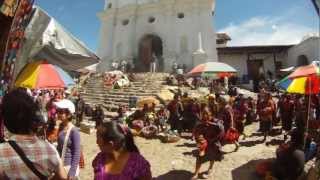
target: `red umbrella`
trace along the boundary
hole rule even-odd
[[[289,78],[308,77],[306,76],[318,75],[320,74],[320,70],[318,66],[314,64],[312,64],[310,65],[304,66],[297,68],[294,72],[289,75]]]
[[[318,66],[314,64],[309,64],[311,65],[303,66],[298,68],[286,78],[280,81],[279,86],[286,90],[287,92],[294,93],[300,93],[304,94],[309,95],[308,110],[308,116],[307,121],[306,128],[308,131],[309,125],[310,116],[311,100],[311,94],[318,94],[320,91],[320,70],[319,66]]]
[[[188,74],[190,76],[196,76],[213,77],[217,78],[226,77],[230,77],[236,74],[237,71],[234,68],[227,64],[219,62],[206,62],[208,63],[201,64],[193,68]]]
[[[64,88],[75,84],[72,78],[64,71],[59,67],[48,63],[49,62],[43,61],[37,61],[26,65],[17,78],[15,85],[17,87],[25,87],[33,89],[43,89],[48,88],[53,89],[60,88]]]

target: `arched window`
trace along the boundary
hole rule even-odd
[[[188,40],[187,36],[182,36],[180,39],[180,51],[181,53],[185,53],[188,52]]]
[[[179,12],[177,16],[179,19],[183,19],[185,16],[185,14],[181,12],[180,13]]]
[[[122,21],[122,25],[126,26],[127,25],[129,24],[129,20],[127,19],[126,19]]]
[[[112,8],[112,3],[108,3],[108,7],[107,5],[108,9]]]
[[[123,55],[123,46],[121,42],[117,44],[116,49],[116,56],[118,57],[122,57]]]
[[[309,62],[308,58],[304,55],[300,55],[297,60],[297,66],[299,67],[300,66],[304,66],[309,64]]]

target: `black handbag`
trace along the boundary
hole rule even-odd
[[[34,164],[28,159],[22,149],[18,146],[16,142],[12,141],[8,141],[8,142],[15,151],[20,157],[30,170],[41,180],[48,180],[49,178],[45,176],[35,168]]]

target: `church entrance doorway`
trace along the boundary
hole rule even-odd
[[[136,70],[140,72],[149,72],[151,67],[151,63],[154,62],[156,65],[156,72],[160,72],[164,70],[163,53],[163,45],[162,41],[160,37],[156,35],[148,34],[143,37],[139,43],[139,52],[138,59],[135,63]]]

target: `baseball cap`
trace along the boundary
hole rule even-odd
[[[56,102],[54,102],[55,106],[59,109],[68,109],[70,113],[73,113],[71,114],[75,113],[75,106],[73,102],[67,99],[64,99]]]

